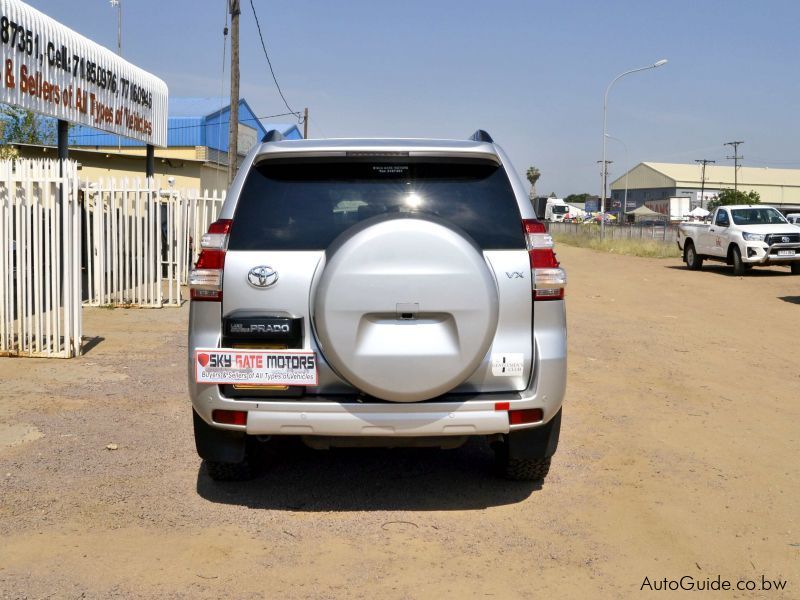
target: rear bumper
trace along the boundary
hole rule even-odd
[[[567,344],[564,300],[537,303],[534,319],[534,364],[532,377],[527,389],[517,392],[461,394],[445,396],[438,400],[413,403],[361,403],[354,396],[320,395],[292,400],[253,398],[227,398],[221,394],[217,385],[197,384],[192,376],[194,348],[216,346],[220,337],[198,335],[202,328],[193,328],[194,319],[208,320],[210,316],[196,313],[214,310],[214,303],[199,303],[191,309],[189,348],[189,390],[194,411],[208,424],[216,428],[242,432],[252,435],[285,435],[375,437],[410,437],[488,435],[541,426],[553,419],[560,409],[565,395],[567,366]],[[540,408],[544,416],[539,423],[509,426],[508,410]],[[248,411],[247,426],[213,423],[212,412],[217,409]],[[508,404],[499,409],[497,403]]]
[[[506,411],[481,410],[469,405],[454,406],[449,412],[439,405],[435,411],[421,411],[416,407],[411,411],[398,411],[395,406],[390,406],[391,410],[378,411],[384,405],[370,405],[350,406],[340,403],[318,403],[314,406],[293,407],[289,410],[282,410],[271,407],[266,410],[249,411],[246,429],[247,434],[309,435],[373,437],[398,437],[479,435],[510,431]]]

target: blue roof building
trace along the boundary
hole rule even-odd
[[[186,97],[188,98],[170,98],[169,103],[168,132],[168,147],[202,146],[222,152],[227,152],[230,114],[230,103],[220,103],[220,98]],[[244,154],[271,129],[279,129],[286,139],[302,139],[302,134],[296,124],[270,124],[266,127],[244,99],[239,100],[239,153]],[[129,138],[125,138],[84,126],[76,126],[70,129],[69,146],[88,147],[143,147],[143,143]],[[255,140],[251,145],[241,143],[250,141],[255,135]]]
[[[170,97],[169,105],[167,148],[155,148],[156,171],[159,172],[159,163],[173,165],[182,160],[202,162],[204,175],[198,185],[203,188],[222,189],[227,188],[227,177],[230,104],[218,98],[185,97],[181,98]],[[238,153],[240,159],[273,128],[279,130],[286,140],[302,139],[302,134],[296,123],[264,124],[245,99],[240,99],[238,118]],[[138,156],[146,154],[144,143],[84,126],[75,126],[70,129],[69,144],[71,148],[101,151]]]

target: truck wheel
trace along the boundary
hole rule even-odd
[[[687,241],[684,251],[684,259],[689,270],[700,270],[702,266],[703,260],[696,252],[694,245],[691,241]]]
[[[747,269],[745,264],[743,263],[740,251],[738,247],[734,246],[731,251],[733,268],[734,275],[739,276],[744,275]]]
[[[800,275],[800,262],[795,262],[791,264],[791,274],[796,275]]]

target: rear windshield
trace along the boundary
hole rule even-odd
[[[297,160],[271,159],[253,167],[246,180],[235,211],[228,248],[232,250],[321,250],[327,248],[337,236],[360,221],[377,215],[410,213],[435,215],[465,230],[483,249],[519,249],[525,247],[520,215],[510,183],[503,167],[484,161],[443,162],[430,159],[419,160],[403,157],[399,159]]]
[[[733,222],[737,225],[750,225],[773,224],[785,224],[786,221],[780,212],[773,208],[750,208],[746,209],[732,209]]]

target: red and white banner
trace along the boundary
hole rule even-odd
[[[252,350],[210,348],[195,350],[195,373],[197,383],[216,384],[279,385],[298,386],[309,386],[318,384],[316,357],[315,352],[300,350]]]

